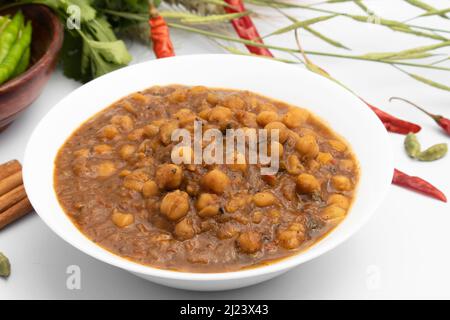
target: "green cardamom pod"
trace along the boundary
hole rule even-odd
[[[448,148],[447,144],[445,143],[440,143],[442,144],[437,144],[432,146],[424,151],[419,153],[416,157],[418,160],[423,161],[434,161],[442,158],[447,154]]]
[[[416,135],[412,133],[409,133],[406,137],[404,143],[405,149],[408,155],[412,158],[416,158],[421,151],[421,146],[418,140]]]
[[[10,275],[11,269],[10,263],[8,259],[4,254],[0,252],[0,277],[7,277]]]

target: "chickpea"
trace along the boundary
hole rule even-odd
[[[111,218],[114,224],[119,227],[122,228],[126,227],[130,225],[134,222],[134,216],[131,214],[119,212],[120,211],[115,210],[113,213]]]
[[[156,136],[159,132],[159,126],[157,126],[153,124],[148,124],[150,125],[147,125],[143,128],[145,136],[152,138]]]
[[[343,171],[351,172],[353,171],[355,167],[355,163],[351,160],[347,159],[343,159],[339,161],[339,169]]]
[[[198,215],[203,218],[210,217],[217,215],[219,212],[219,206],[218,202],[219,200],[217,196],[213,194],[206,193],[202,193],[204,194],[201,194],[198,200],[197,199],[196,207],[198,211]]]
[[[116,126],[112,125],[107,125],[101,129],[100,135],[103,139],[104,138],[111,140],[115,138],[119,133],[119,132]]]
[[[319,170],[321,166],[319,162],[313,159],[309,159],[307,163],[307,167],[310,171],[314,172]]]
[[[225,205],[225,210],[230,213],[233,213],[240,209],[244,208],[247,205],[248,201],[248,197],[243,195],[240,195],[232,197]]]
[[[191,220],[185,218],[179,222],[175,225],[174,232],[176,236],[179,240],[187,240],[193,238],[195,235],[195,231],[193,227],[192,222]]]
[[[208,120],[209,119],[210,111],[211,113],[211,108],[206,108],[202,110],[201,110],[198,114],[200,118],[204,120]]]
[[[336,140],[329,140],[328,143],[335,151],[342,152],[346,151],[347,147],[343,142]]]
[[[97,175],[97,176],[102,177],[108,177],[112,175],[116,172],[116,168],[113,162],[109,161],[107,161],[98,165],[96,169]]]
[[[287,170],[289,174],[296,175],[298,175],[305,170],[297,155],[290,155],[287,160],[286,165],[286,170]]]
[[[326,202],[330,205],[334,205],[343,209],[348,209],[350,206],[350,200],[346,197],[340,194],[331,194]]]
[[[305,239],[304,228],[303,229],[296,230],[295,227],[293,228],[287,228],[289,229],[279,231],[277,235],[277,239],[279,243],[280,246],[284,248],[289,250],[297,248],[303,243]]]
[[[278,223],[281,215],[280,211],[277,209],[271,209],[268,214],[268,215],[271,219],[271,222],[274,224]]]
[[[179,88],[174,91],[168,96],[168,100],[172,103],[181,103],[186,101],[187,99],[187,90],[182,88]]]
[[[142,192],[144,184],[144,182],[136,179],[132,178],[132,174],[125,177],[123,185],[125,188],[139,192]]]
[[[333,186],[336,190],[343,191],[348,191],[352,189],[352,183],[348,177],[340,175],[338,175],[333,177],[332,176],[331,182]]]
[[[196,116],[192,111],[192,110],[186,108],[182,108],[184,109],[181,109],[174,115],[176,119],[181,127],[185,127],[187,124],[191,124],[195,121],[196,117]]]
[[[122,170],[119,174],[120,177],[125,177],[131,174],[132,172],[129,170]]]
[[[240,153],[234,153],[234,162],[235,163],[227,165],[229,166],[231,170],[236,171],[244,172],[247,170],[247,166],[246,159],[244,155]]]
[[[261,249],[262,247],[262,242],[261,235],[258,233],[254,231],[243,232],[237,239],[237,244],[241,251],[242,251],[249,254],[255,253]]]
[[[223,104],[227,107],[234,110],[244,109],[245,107],[245,101],[243,100],[239,97],[234,95],[229,95],[231,96],[227,96],[224,101]]]
[[[132,145],[124,145],[120,148],[119,153],[120,157],[125,160],[129,159],[136,151],[136,147]]]
[[[277,199],[272,193],[268,192],[262,192],[255,194],[253,197],[253,201],[257,207],[265,207],[270,206],[276,203],[277,203]]]
[[[241,124],[245,126],[246,127],[256,128],[258,126],[257,121],[257,116],[253,113],[241,110],[236,113],[237,118]]]
[[[309,113],[307,110],[298,108],[294,108],[290,110],[284,115],[282,122],[287,126],[287,127],[293,129],[293,128],[297,128],[299,127],[307,121],[309,117]]]
[[[131,97],[131,98],[133,101],[142,105],[147,104],[149,102],[149,98],[141,93],[134,93]]]
[[[201,182],[203,187],[212,191],[215,193],[220,194],[224,192],[229,186],[230,184],[230,180],[228,176],[223,172],[219,169],[213,169],[213,170],[209,172],[205,175],[202,178]]]
[[[330,205],[323,210],[320,215],[325,219],[328,220],[341,219],[345,217],[346,215],[346,210],[335,205]]]
[[[220,123],[227,122],[232,118],[232,111],[228,108],[220,106],[219,106],[212,108],[209,114],[209,121],[214,122]]]
[[[179,125],[177,121],[169,121],[161,125],[159,132],[159,136],[162,143],[166,145],[168,145],[172,142],[171,137],[173,131],[179,128]]]
[[[122,107],[127,111],[133,114],[137,113],[136,112],[136,110],[132,104],[128,101],[123,101],[122,103]]]
[[[144,130],[143,128],[139,128],[132,131],[132,132],[128,134],[127,138],[131,141],[137,141],[142,139],[144,135]]]
[[[148,180],[143,184],[142,191],[143,195],[148,198],[149,197],[156,196],[159,192],[157,184],[152,180]]]
[[[206,96],[206,101],[210,104],[214,106],[219,102],[219,98],[216,94],[212,93],[208,93],[207,98]]]
[[[296,182],[298,191],[301,193],[308,194],[319,192],[321,188],[320,182],[312,175],[304,173],[301,173],[297,178]]]
[[[104,144],[100,144],[102,145],[96,145],[94,148],[94,152],[98,154],[107,154],[111,152],[112,148],[111,146]]]
[[[333,160],[333,156],[329,153],[327,153],[319,152],[316,158],[316,159],[320,164],[325,165],[329,163]]]
[[[194,86],[189,89],[190,93],[194,95],[197,95],[205,93],[208,91],[208,88],[204,86],[198,85],[200,86]]]
[[[172,190],[178,188],[181,184],[183,177],[183,173],[182,168],[174,164],[163,164],[158,167],[156,173],[156,182],[159,188],[162,189]]]
[[[187,193],[179,190],[175,191],[167,194],[162,200],[160,207],[160,212],[164,215],[170,220],[174,221],[183,218],[188,213],[189,209],[189,197]]]
[[[287,139],[289,134],[289,132],[285,125],[283,123],[276,121],[274,122],[272,122],[266,125],[265,128],[268,131],[267,136],[268,134],[268,138],[270,138],[270,134],[272,131],[273,130],[279,130],[279,141],[280,143],[284,143]]]
[[[284,148],[282,144],[278,142],[275,141],[273,145],[271,144],[268,148],[268,154],[271,155],[272,153],[272,145],[277,152],[278,150],[278,158],[282,158],[284,152]]]
[[[234,224],[230,223],[226,223],[226,224],[217,230],[217,237],[222,240],[225,239],[229,239],[234,237],[238,234],[239,230],[238,229]]]
[[[305,135],[298,140],[295,146],[296,150],[303,156],[309,159],[313,159],[314,158],[318,155],[319,151],[319,146],[314,136],[310,135]]]
[[[123,116],[117,115],[113,117],[112,116],[111,123],[118,126],[123,130],[126,131],[130,131],[133,129],[134,123],[131,117],[126,115]]]
[[[259,125],[263,127],[272,122],[274,122],[278,120],[278,114],[274,111],[261,111],[257,116],[256,120]]]
[[[256,224],[262,223],[261,222],[263,219],[263,213],[260,211],[255,211],[252,215],[252,222]]]
[[[74,156],[77,157],[81,158],[85,158],[89,157],[90,152],[89,149],[84,148],[86,149],[81,149],[74,152]]]

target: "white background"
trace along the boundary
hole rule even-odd
[[[176,290],[150,283],[116,268],[97,261],[72,247],[51,232],[36,214],[32,214],[0,232],[0,250],[10,258],[12,265],[12,276],[6,280],[0,279],[0,299],[123,299],[196,299],[335,299],[450,298],[450,205],[393,186],[388,196],[369,223],[347,242],[326,255],[307,263],[280,277],[256,286],[227,292],[201,293]],[[419,137],[424,146],[449,140],[430,119],[398,102],[389,103],[388,98],[395,95],[407,98],[437,113],[450,115],[450,93],[418,83],[388,65],[350,60],[310,56],[313,60],[370,102],[391,113],[421,124],[424,128]],[[340,17],[320,24],[314,28],[344,43],[358,53],[377,51],[394,51],[434,43],[428,39],[396,33],[379,26],[356,23]],[[26,143],[35,125],[58,101],[81,84],[65,78],[58,69],[41,96],[10,128],[0,135],[0,163],[16,158],[22,160]],[[450,157],[431,163],[421,163],[410,160],[403,151],[403,136],[392,134],[391,139],[395,152],[396,167],[408,173],[418,175],[432,182],[450,196]],[[190,34],[172,31],[177,55],[222,52],[212,41]],[[402,20],[418,15],[421,11],[398,0],[365,0],[366,4],[380,16]],[[257,22],[263,32],[288,24],[272,11],[258,10],[260,17]],[[340,51],[305,33],[301,33],[304,49],[334,52]],[[81,267],[81,290],[68,290],[66,269],[73,264]],[[154,58],[149,49],[137,44],[131,44],[131,52],[135,58],[133,63]],[[437,17],[415,20],[414,23],[450,30],[450,21]],[[408,68],[413,71],[450,85],[449,73]],[[267,40],[271,43],[294,47],[293,34]],[[361,14],[360,9],[353,5],[344,3],[326,7]],[[296,10],[290,12],[302,19],[313,17],[310,12]],[[442,9],[450,5],[448,0],[426,1]],[[437,52],[448,54],[448,48]]]

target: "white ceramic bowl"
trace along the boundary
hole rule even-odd
[[[393,172],[391,151],[387,133],[381,123],[371,110],[355,96],[331,81],[298,67],[265,59],[228,55],[194,55],[151,61],[121,69],[88,83],[71,93],[54,107],[41,121],[32,135],[26,150],[23,173],[26,190],[35,210],[48,226],[63,239],[80,250],[100,260],[128,271],[153,282],[173,287],[194,290],[224,290],[247,286],[267,280],[283,273],[334,248],[355,233],[369,218],[383,199],[390,185]],[[103,249],[86,238],[71,222],[59,205],[53,187],[54,160],[58,150],[66,140],[85,120],[122,97],[148,87],[168,84],[200,85],[248,90],[306,108],[322,118],[351,144],[361,166],[361,178],[355,202],[347,218],[330,234],[308,250],[270,265],[242,271],[223,273],[187,273],[162,270],[138,264],[122,258]]]

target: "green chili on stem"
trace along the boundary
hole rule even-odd
[[[0,85],[10,79],[14,72],[20,61],[22,56],[30,45],[32,38],[32,27],[29,21],[24,29],[21,32],[20,38],[18,38],[5,58],[0,64]]]
[[[6,58],[8,54],[12,48],[19,35],[21,28],[23,27],[24,19],[23,15],[21,11],[19,11],[12,20],[6,27],[0,36],[0,63],[2,63]]]

